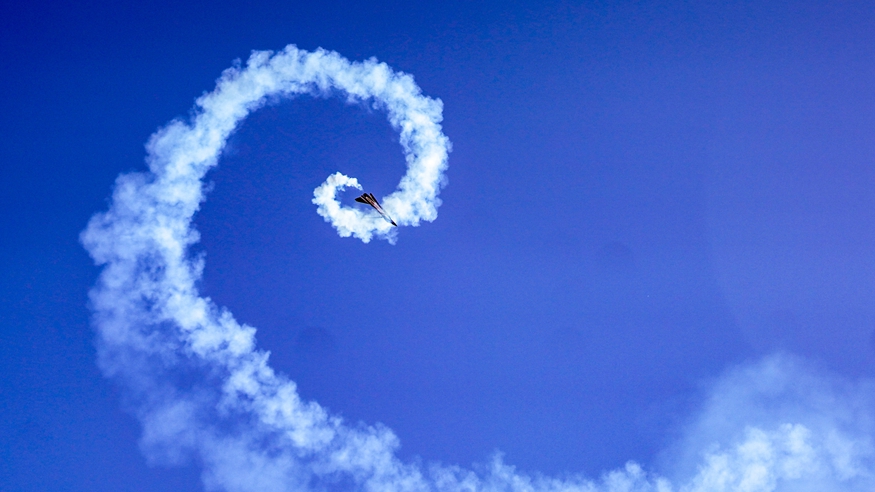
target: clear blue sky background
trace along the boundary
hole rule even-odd
[[[98,371],[86,295],[98,273],[77,238],[91,215],[106,208],[113,181],[120,172],[144,169],[144,144],[151,133],[174,117],[183,117],[230,63],[256,49],[325,47],[356,61],[373,56],[413,76],[426,94],[444,101],[444,130],[454,145],[437,222],[401,230],[397,245],[340,238],[311,205],[312,190],[335,170],[354,176],[379,197],[391,192],[405,168],[397,137],[383,115],[333,99],[300,98],[263,108],[244,122],[208,179],[215,185],[196,220],[207,261],[201,291],[258,330],[258,343],[271,352],[272,365],[298,382],[299,392],[352,422],[384,423],[401,438],[401,458],[470,465],[501,449],[507,462],[529,471],[598,474],[634,459],[655,469],[713,380],[727,368],[779,351],[796,354],[846,378],[871,377],[875,371],[875,138],[875,10],[869,2],[508,2],[44,2],[4,2],[0,8],[0,265],[0,489],[95,491],[201,490],[198,466],[149,467],[138,449],[139,424],[127,413],[121,392]]]

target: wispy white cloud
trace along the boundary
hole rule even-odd
[[[269,98],[305,93],[339,92],[351,100],[368,102],[384,110],[399,134],[409,167],[396,192],[382,200],[385,208],[401,226],[435,219],[449,142],[440,130],[441,102],[424,97],[411,78],[373,60],[355,64],[329,51],[306,52],[291,46],[279,53],[255,52],[245,66],[228,69],[219,80],[215,90],[199,98],[191,122],[175,121],[158,131],[148,143],[149,172],[120,175],[109,210],[93,217],[80,239],[103,271],[90,296],[100,340],[100,368],[125,388],[127,404],[143,424],[142,449],[152,463],[172,464],[194,459],[202,464],[205,488],[226,491],[277,491],[337,488],[376,491],[516,491],[659,492],[815,490],[874,490],[871,384],[849,383],[823,376],[784,356],[734,370],[717,382],[705,406],[673,451],[678,466],[658,477],[633,462],[595,479],[582,476],[549,477],[521,472],[498,458],[476,468],[408,463],[397,458],[398,438],[383,426],[350,425],[313,402],[302,401],[294,383],[268,366],[268,354],[256,347],[254,328],[238,323],[231,314],[200,295],[195,287],[204,264],[188,250],[199,239],[191,220],[204,198],[202,177],[216,162],[229,134],[243,118]],[[335,198],[337,190],[359,186],[355,179],[335,173],[313,193],[317,211],[344,236],[393,239],[394,230],[375,213],[342,206]]]
[[[869,380],[851,381],[840,378],[795,357],[778,353],[755,363],[731,369],[713,384],[700,412],[689,423],[682,438],[666,454],[674,466],[674,474],[678,479],[696,474],[687,487],[694,491],[797,490],[839,491],[870,490],[875,486],[875,420],[875,384]]]

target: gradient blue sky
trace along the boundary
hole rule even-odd
[[[196,97],[212,89],[220,72],[255,49],[325,47],[356,61],[373,56],[414,77],[425,93],[444,102],[444,131],[454,144],[437,222],[400,230],[397,245],[342,238],[315,213],[311,191],[335,170],[354,175],[378,197],[390,193],[405,169],[396,134],[381,113],[335,100],[304,97],[271,105],[251,115],[231,138],[218,167],[206,177],[214,186],[195,221],[207,261],[200,290],[257,330],[258,345],[271,351],[271,365],[297,382],[300,394],[351,422],[384,423],[401,439],[400,457],[470,466],[501,450],[506,462],[530,472],[599,474],[633,460],[670,476],[672,452],[706,405],[722,373],[778,352],[795,355],[839,381],[862,381],[875,375],[875,91],[875,9],[867,2],[438,2],[157,2],[7,2],[0,7],[0,48],[5,70],[0,83],[0,371],[0,490],[201,490],[197,460],[178,467],[150,466],[137,445],[141,430],[117,384],[104,378],[97,366],[87,293],[99,272],[77,239],[92,214],[106,209],[116,175],[142,169],[148,135],[175,117],[187,117]]]

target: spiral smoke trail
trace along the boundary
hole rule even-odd
[[[290,45],[279,53],[254,52],[244,67],[226,69],[213,91],[199,98],[191,122],[173,121],[153,135],[148,144],[148,172],[123,174],[116,180],[110,210],[93,216],[80,240],[103,270],[91,294],[102,371],[124,389],[126,404],[143,424],[141,447],[150,462],[170,465],[194,460],[202,465],[204,486],[210,490],[236,491],[347,490],[394,491],[691,491],[731,490],[772,491],[782,484],[817,478],[822,490],[871,490],[872,481],[870,448],[829,419],[773,424],[764,429],[743,426],[720,448],[711,447],[695,471],[676,488],[666,479],[649,475],[633,462],[596,480],[574,475],[559,479],[520,473],[497,458],[474,471],[453,466],[409,464],[395,457],[399,439],[383,426],[350,426],[314,402],[301,401],[294,382],[270,369],[267,353],[256,348],[254,328],[238,323],[231,313],[199,295],[195,285],[203,269],[203,259],[190,254],[190,247],[200,239],[191,221],[204,198],[203,176],[217,161],[225,143],[240,121],[270,98],[307,94],[340,93],[352,101],[369,103],[384,111],[399,134],[408,169],[395,192],[381,200],[385,209],[402,226],[435,220],[450,142],[440,129],[442,102],[423,96],[411,77],[376,61],[350,62],[336,53],[322,50],[307,52]],[[360,186],[355,179],[336,172],[313,192],[317,211],[344,236],[353,236],[367,242],[375,237],[394,241],[395,230],[375,213],[346,207],[335,200],[338,189]],[[743,378],[720,391],[733,395],[732,389],[750,384]],[[796,374],[795,366],[777,363],[785,373]],[[736,400],[755,398],[743,392]]]

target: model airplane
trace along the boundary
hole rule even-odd
[[[365,193],[355,199],[357,202],[366,204],[370,205],[384,218],[392,224],[392,225],[397,227],[397,224],[391,218],[382,208],[379,203],[376,199],[373,194]]]

